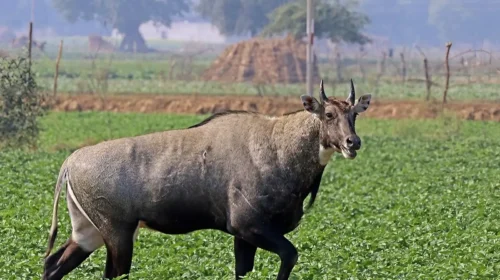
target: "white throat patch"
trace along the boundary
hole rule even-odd
[[[320,143],[319,154],[319,161],[322,166],[326,166],[331,158],[333,154],[335,151],[335,149],[331,148],[326,148],[322,145]]]

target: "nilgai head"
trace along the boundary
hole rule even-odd
[[[320,88],[320,102],[312,96],[302,94],[301,99],[305,110],[319,118],[321,122],[320,144],[325,149],[332,149],[338,152],[341,152],[344,157],[350,159],[354,159],[361,146],[361,140],[357,135],[355,129],[355,123],[357,115],[365,111],[369,106],[371,98],[371,94],[362,95],[356,102],[354,85],[351,78],[351,88],[349,96],[346,100],[342,100],[327,97],[324,90],[323,81],[321,81]]]

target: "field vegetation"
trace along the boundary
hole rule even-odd
[[[299,262],[294,270],[292,279],[498,279],[500,275],[500,161],[500,124],[496,122],[482,122],[462,121],[446,115],[434,120],[377,120],[360,117],[357,122],[357,131],[364,144],[357,158],[352,161],[336,156],[327,168],[316,204],[304,217],[298,229],[288,235],[299,251]],[[0,183],[3,193],[0,199],[0,229],[2,253],[0,260],[1,279],[32,279],[40,277],[52,210],[53,190],[59,169],[65,157],[78,147],[109,139],[169,129],[184,128],[201,120],[206,116],[180,116],[157,114],[89,113],[50,113],[42,118],[38,152],[9,150],[0,152]],[[231,236],[215,231],[201,231],[186,235],[170,236],[142,230],[136,243],[131,279],[232,279],[234,262]],[[105,251],[102,247],[83,264],[69,275],[68,279],[95,279],[102,276],[105,260]],[[247,279],[274,279],[279,265],[279,257],[258,249],[254,272]],[[56,245],[60,245],[70,233],[70,223],[64,201],[59,216],[60,229]]]

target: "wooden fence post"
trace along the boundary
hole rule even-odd
[[[54,98],[57,94],[57,82],[59,70],[59,66],[62,55],[63,47],[63,41],[62,39],[59,46],[59,50],[56,62],[55,74],[54,78],[53,93]]]
[[[452,44],[453,43],[449,42],[446,45],[447,50],[446,53],[445,59],[446,71],[446,77],[445,88],[443,94],[443,103],[444,105],[447,101],[447,94],[449,86],[450,73],[449,60],[449,55]]]
[[[407,67],[405,57],[403,52],[400,53],[401,65],[401,72],[402,82],[404,83],[406,81]]]
[[[28,51],[28,60],[30,69],[31,69],[32,59],[32,40],[33,24],[31,21],[29,24],[29,34]]]
[[[431,84],[432,86],[429,70],[427,57],[426,59],[425,57],[423,61],[424,65],[425,76],[426,86],[426,101],[428,101],[430,100],[431,90]]]

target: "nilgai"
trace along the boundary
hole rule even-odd
[[[94,251],[105,244],[107,255],[104,277],[109,278],[126,275],[130,272],[134,244],[139,228],[144,227],[167,234],[183,234],[204,229],[216,229],[234,236],[235,274],[237,280],[253,270],[255,250],[259,248],[278,254],[281,261],[277,279],[288,279],[298,259],[298,251],[284,235],[297,227],[303,214],[303,201],[311,193],[310,205],[314,201],[324,169],[333,153],[340,152],[345,158],[354,159],[362,143],[355,131],[356,116],[367,109],[372,95],[362,95],[355,104],[354,86],[351,79],[351,91],[346,101],[325,96],[322,81],[320,88],[320,100],[308,95],[300,96],[305,109],[278,117],[271,117],[249,112],[229,112],[217,114],[189,128],[160,132],[134,137],[112,140],[79,149],[70,155],[62,164],[55,188],[52,222],[43,275],[44,279],[60,279],[81,264]],[[49,257],[57,234],[57,205],[64,183],[67,187],[67,202],[73,233],[61,248]]]

